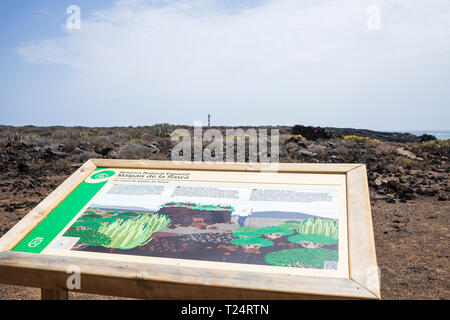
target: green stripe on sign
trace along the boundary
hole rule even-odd
[[[35,228],[12,250],[18,252],[39,253],[43,251],[48,245],[88,203],[107,182],[107,181],[96,183],[89,183],[83,182],[68,196]]]

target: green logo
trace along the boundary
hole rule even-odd
[[[91,179],[96,180],[103,179],[111,177],[116,173],[112,171],[103,171],[101,172],[96,173],[91,176]]]
[[[41,242],[45,239],[41,237],[37,237],[33,239],[28,243],[28,247],[32,248],[35,247],[36,247],[41,244]]]
[[[116,172],[110,169],[104,169],[102,170],[94,172],[86,181],[88,183],[99,183],[107,180],[113,176],[114,176]]]

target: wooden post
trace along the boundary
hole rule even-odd
[[[41,300],[68,300],[68,291],[63,290],[59,290],[47,289],[42,288],[41,291]]]

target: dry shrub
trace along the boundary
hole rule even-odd
[[[69,153],[73,152],[79,145],[79,141],[75,140],[65,140],[64,143],[63,151]]]
[[[280,163],[297,163],[297,161],[289,156],[290,155],[288,155],[284,157],[280,157],[280,160],[279,158]]]
[[[288,139],[296,139],[300,140],[304,139],[302,140],[306,139],[300,134],[290,134],[292,135],[288,135],[287,138]]]
[[[129,144],[124,146],[117,151],[114,154],[116,158],[121,159],[149,159],[152,155],[151,149],[147,147],[141,145],[135,144]]]
[[[435,140],[422,143],[422,146],[424,150],[433,154],[441,155],[449,157],[450,153],[450,139],[446,139],[448,140]]]
[[[380,140],[362,136],[351,135],[347,135],[343,137],[345,141],[346,140],[349,140],[357,142],[361,142],[368,143],[377,144],[382,143]]]
[[[313,145],[308,148],[311,152],[315,153],[320,156],[324,156],[327,152],[327,148],[325,146],[321,145]]]
[[[40,136],[35,139],[27,141],[29,145],[38,146],[42,148],[45,148],[51,145],[51,141],[46,137],[40,137]]]
[[[340,145],[338,146],[333,150],[337,153],[336,154],[345,156],[349,154],[350,152],[348,148],[344,145]]]
[[[141,140],[143,135],[141,131],[135,130],[130,133],[130,137],[132,140],[139,141]]]
[[[40,135],[39,135],[35,133],[31,133],[29,134],[25,134],[24,136],[24,140],[28,142],[36,140],[40,138]]]
[[[408,169],[414,169],[418,167],[419,166],[419,162],[415,160],[410,159],[405,157],[396,157],[394,160],[394,165],[397,167],[402,167]]]
[[[389,163],[391,164],[387,164],[386,167],[386,171],[389,173],[393,173],[397,171],[397,166],[395,164]]]
[[[64,158],[60,159],[58,159],[54,162],[54,166],[55,170],[60,171],[64,171],[70,169],[71,169],[71,167],[72,163],[68,160]]]
[[[450,139],[446,139],[448,140],[434,140],[426,142],[424,142],[421,144],[425,147],[438,148],[450,148]]]
[[[166,157],[167,156],[161,153],[156,153],[158,154],[153,154],[150,156],[150,160],[170,160]]]
[[[376,146],[375,153],[375,154],[379,156],[380,155],[385,155],[390,154],[394,152],[395,152],[396,148],[394,146],[387,144],[379,144]]]
[[[351,140],[345,140],[343,141],[345,146],[350,149],[351,149],[357,146],[357,143],[355,141]]]

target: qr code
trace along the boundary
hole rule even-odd
[[[324,264],[324,269],[328,269],[337,270],[338,268],[338,262],[336,261],[325,261]]]

